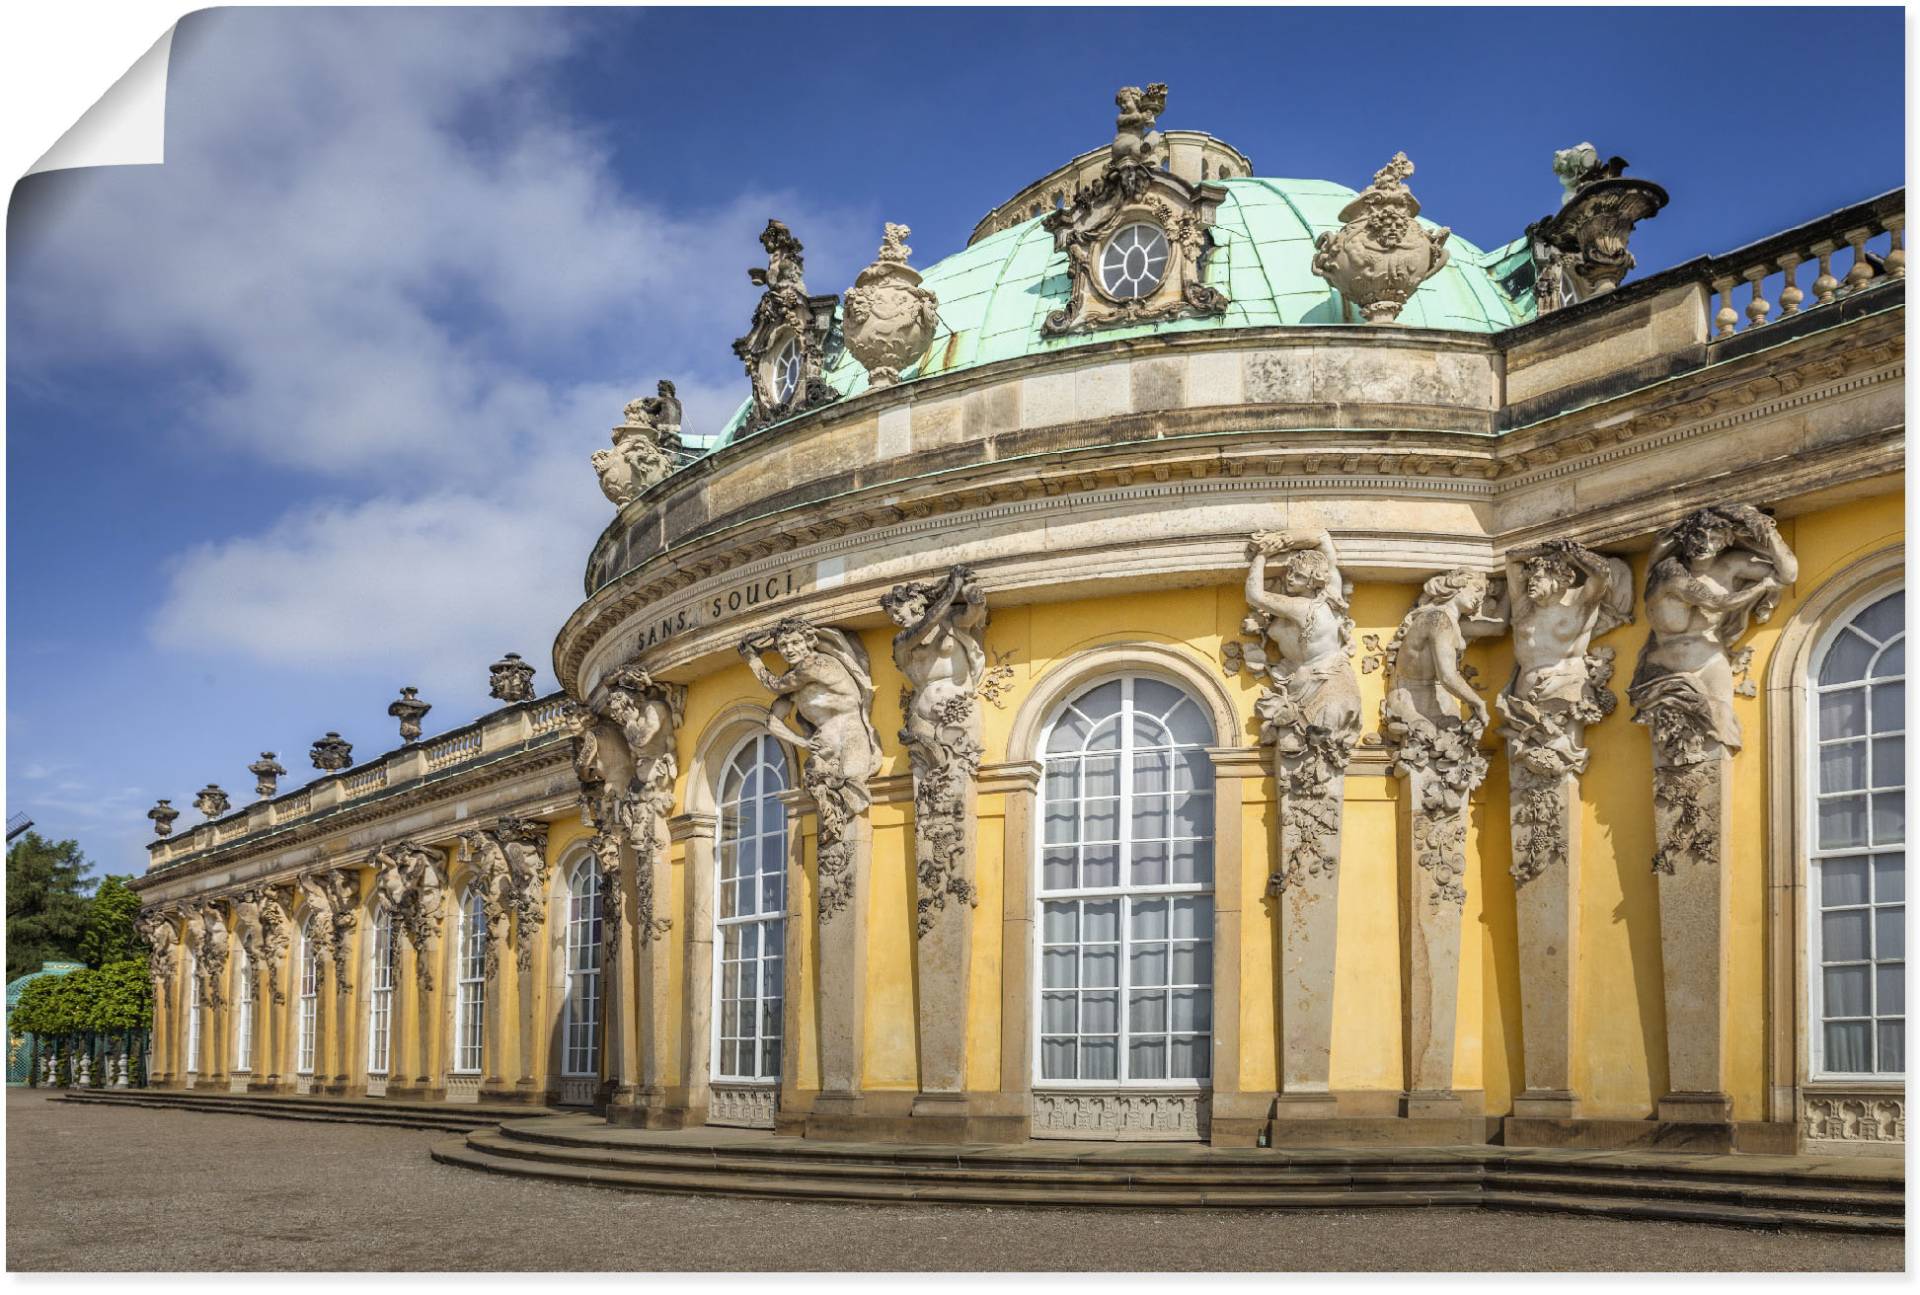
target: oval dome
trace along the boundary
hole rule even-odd
[[[1215,244],[1204,279],[1231,298],[1226,314],[1047,337],[1040,326],[1049,312],[1062,308],[1070,296],[1066,252],[1056,251],[1042,215],[984,238],[923,270],[923,283],[938,296],[940,320],[928,352],[918,365],[902,370],[903,381],[1001,361],[1147,334],[1293,325],[1369,326],[1343,320],[1339,294],[1311,270],[1315,239],[1341,227],[1340,210],[1357,195],[1354,189],[1328,181],[1244,177],[1210,182],[1227,192],[1211,226]],[[1449,263],[1418,286],[1397,320],[1397,325],[1490,334],[1530,320],[1536,313],[1530,284],[1514,295],[1502,283],[1530,260],[1526,237],[1485,252],[1456,233],[1448,239]],[[843,397],[866,390],[867,372],[843,347],[833,346],[823,375]],[[748,410],[744,402],[715,443],[729,443]]]

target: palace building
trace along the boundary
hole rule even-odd
[[[1669,193],[1585,144],[1554,157],[1561,201],[1502,246],[1478,248],[1421,213],[1413,163],[1396,155],[1365,184],[1268,178],[1222,139],[1157,127],[1167,88],[1121,89],[1116,134],[993,208],[961,251],[917,269],[900,225],[841,295],[806,282],[802,231],[768,222],[758,305],[736,345],[752,396],[724,428],[684,428],[671,382],[631,405],[592,465],[615,511],[586,562],[586,596],[553,642],[550,691],[517,656],[493,665],[494,712],[432,737],[412,689],[392,704],[401,744],[361,762],[336,733],[314,743],[315,778],[288,792],[273,754],[250,767],[259,797],[240,809],[209,784],[190,830],[163,800],[140,891],[158,991],[150,1080],[158,1087],[590,1109],[615,1127],[762,1127],[771,1137],[954,1145],[1053,1139],[1190,1141],[1232,1147],[1378,1143],[1900,1154],[1904,1139],[1904,191],[1882,194],[1743,248],[1648,272],[1629,246]]]

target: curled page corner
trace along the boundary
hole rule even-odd
[[[158,164],[164,162],[166,90],[170,48],[176,26],[169,26],[150,49],[134,63],[26,173],[30,175],[59,169],[96,166]]]

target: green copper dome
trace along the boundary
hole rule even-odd
[[[1227,191],[1212,226],[1215,249],[1207,265],[1206,282],[1226,293],[1232,302],[1223,316],[1147,324],[1052,338],[1042,335],[1042,321],[1069,300],[1067,261],[1038,217],[986,237],[923,270],[924,284],[938,296],[940,321],[925,359],[902,372],[903,381],[1011,359],[1146,334],[1291,325],[1343,325],[1338,293],[1310,270],[1316,238],[1340,227],[1339,210],[1355,197],[1355,189],[1327,181],[1245,177],[1212,182]],[[1535,317],[1530,281],[1516,296],[1502,283],[1530,259],[1526,238],[1484,252],[1455,233],[1448,241],[1449,264],[1419,286],[1399,316],[1397,325],[1482,333],[1495,333]],[[866,390],[867,372],[844,348],[832,347],[824,378],[843,397]],[[729,442],[747,412],[744,403],[715,443]]]

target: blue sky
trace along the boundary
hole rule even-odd
[[[778,215],[805,241],[811,290],[843,291],[890,219],[911,224],[918,265],[957,251],[984,211],[1072,155],[1109,140],[1117,85],[1168,81],[1166,127],[1208,130],[1239,147],[1265,176],[1329,178],[1358,187],[1397,149],[1412,156],[1423,212],[1484,248],[1514,237],[1556,203],[1551,152],[1587,138],[1669,189],[1672,204],[1634,237],[1642,273],[1740,244],[1903,183],[1903,30],[1900,10],[390,10],[202,11],[183,20],[172,48],[165,165],[42,174],[14,188],[8,240],[7,801],[51,835],[77,837],[102,870],[143,869],[147,806],[164,794],[182,809],[209,779],[250,801],[249,761],[271,748],[301,782],[311,739],[335,728],[365,757],[397,744],[385,705],[408,683],[433,703],[429,735],[485,710],[486,663],[519,650],[550,688],[552,634],[578,601],[586,551],[611,514],[587,463],[628,398],[671,376],[688,402],[689,431],[714,430],[745,390],[729,345],[751,314],[757,230]]]

